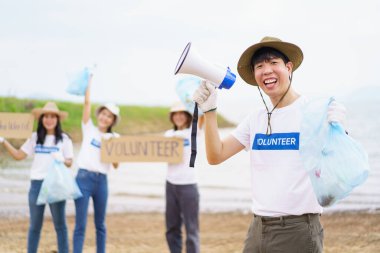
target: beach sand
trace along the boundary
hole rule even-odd
[[[108,238],[107,243],[107,252],[114,253],[159,253],[168,252],[164,232],[164,217],[162,213],[125,213],[121,214],[108,214],[107,219]],[[337,213],[322,216],[321,218],[325,233],[325,253],[373,253],[380,252],[380,213]],[[201,252],[210,253],[228,253],[241,252],[246,233],[251,219],[251,215],[235,213],[202,213],[200,217],[201,233]],[[0,252],[25,252],[28,223],[28,219],[0,218]],[[45,252],[49,253],[56,252],[56,241],[55,234],[51,219],[46,217],[41,236],[39,252]],[[95,252],[95,233],[92,216],[89,215],[84,252]],[[71,245],[72,232],[74,225],[74,217],[68,217],[68,226]]]

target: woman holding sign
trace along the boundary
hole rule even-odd
[[[37,131],[33,133],[31,137],[18,149],[14,148],[9,142],[0,137],[0,141],[15,160],[22,160],[29,156],[34,156],[30,173],[31,181],[28,198],[29,203],[30,221],[28,236],[27,253],[37,253],[41,230],[43,223],[45,205],[38,205],[36,204],[42,183],[48,172],[48,170],[54,159],[63,162],[66,166],[70,167],[72,163],[73,153],[73,147],[71,139],[62,130],[60,122],[68,116],[67,112],[60,111],[54,102],[49,102],[42,108],[35,108],[32,113],[38,121]],[[60,201],[49,205],[57,237],[58,247],[58,253],[64,253],[69,252],[68,236],[65,215],[65,207],[66,201]]]
[[[78,166],[79,170],[76,178],[79,187],[84,197],[75,200],[76,216],[75,228],[73,238],[73,252],[76,253],[82,252],[85,236],[89,199],[92,198],[94,210],[94,220],[96,231],[96,245],[98,253],[105,252],[106,238],[106,229],[105,220],[108,192],[107,174],[111,167],[111,163],[105,163],[101,162],[101,139],[109,139],[113,137],[118,137],[118,134],[112,132],[112,129],[120,119],[119,112],[119,108],[113,104],[105,104],[96,109],[96,113],[97,126],[94,125],[90,117],[91,113],[90,92],[91,75],[85,95],[82,120],[82,130],[83,138],[81,148],[78,157]],[[112,166],[116,169],[119,165],[115,162]]]
[[[170,112],[170,120],[173,125],[173,129],[169,130],[165,133],[165,137],[176,137],[184,139],[183,159],[182,163],[176,164],[169,164],[166,180],[166,210],[165,214],[166,222],[166,238],[171,253],[182,252],[182,238],[181,231],[182,223],[185,223],[186,233],[186,252],[191,253],[196,253],[200,252],[199,239],[199,194],[197,184],[196,173],[195,168],[189,166],[190,155],[191,153],[190,144],[192,115],[187,111],[185,106],[180,101],[171,107]]]

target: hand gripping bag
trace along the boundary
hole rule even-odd
[[[76,199],[83,196],[73,176],[68,168],[61,162],[55,160],[49,168],[47,175],[43,181],[37,200],[37,205],[42,205],[48,203],[53,203],[65,200],[72,199]]]
[[[353,189],[361,184],[367,179],[369,171],[368,155],[360,144],[348,135],[339,123],[327,123],[327,114],[328,106],[335,98],[324,99],[319,98],[309,101],[303,109],[303,118],[301,123],[300,140],[300,154],[302,162],[310,177],[311,182],[319,203],[323,207],[331,206],[348,195]]]

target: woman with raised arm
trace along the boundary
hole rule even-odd
[[[106,227],[105,222],[107,201],[108,197],[108,187],[107,174],[112,165],[116,169],[119,164],[103,163],[101,160],[101,153],[100,151],[102,139],[108,139],[120,136],[116,133],[112,132],[112,129],[120,119],[119,112],[119,107],[111,103],[105,104],[97,108],[95,112],[97,125],[95,126],[90,118],[91,112],[90,92],[92,76],[91,75],[85,95],[82,120],[82,133],[83,137],[80,151],[78,157],[78,171],[76,179],[83,196],[75,201],[76,216],[75,227],[73,238],[73,252],[76,253],[82,252],[85,236],[89,201],[91,197],[93,201],[94,216],[94,220],[96,231],[96,247],[98,253],[106,252]]]

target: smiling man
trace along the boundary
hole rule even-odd
[[[238,65],[238,71],[241,77],[246,83],[258,87],[265,107],[251,114],[225,139],[221,140],[218,133],[216,107],[217,91],[209,82],[203,81],[193,97],[205,114],[205,133],[207,158],[210,164],[219,164],[244,149],[250,153],[251,162],[252,202],[253,220],[248,231],[243,253],[276,252],[286,253],[303,252],[315,252],[319,253],[323,251],[323,229],[319,219],[322,209],[317,200],[307,173],[302,165],[299,152],[300,127],[302,118],[301,108],[306,104],[307,99],[296,92],[291,86],[293,73],[300,65],[303,59],[303,54],[299,46],[271,37],[265,37],[259,42],[246,49],[241,56]],[[342,105],[335,103],[330,106],[327,120],[342,123],[345,117],[345,110]],[[262,91],[270,98],[271,105],[267,106],[263,96]]]

